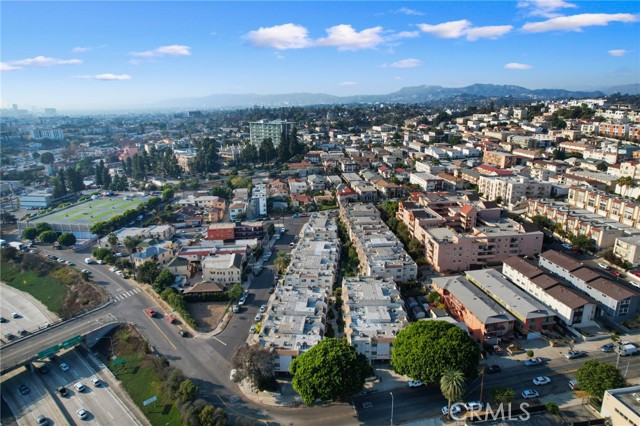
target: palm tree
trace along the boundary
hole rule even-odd
[[[127,236],[124,241],[124,245],[128,252],[132,269],[133,277],[135,281],[136,277],[136,271],[135,264],[133,260],[133,255],[135,252],[135,250],[140,241],[137,238],[133,238],[129,236]]]
[[[110,245],[111,249],[115,251],[115,248],[119,241],[119,240],[116,234],[112,232],[108,235],[107,240],[108,244]]]
[[[634,181],[633,177],[629,176],[624,176],[619,178],[618,177],[617,184],[621,187],[621,195],[624,197],[628,191],[628,188],[632,186],[634,182]],[[626,191],[625,189],[622,193],[622,188],[625,188],[626,186]]]
[[[440,386],[442,394],[448,401],[448,417],[451,418],[451,405],[452,401],[457,401],[461,399],[466,390],[466,380],[462,371],[455,369],[449,369],[443,373],[440,379]]]

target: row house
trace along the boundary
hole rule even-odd
[[[614,245],[613,252],[616,256],[625,261],[633,265],[634,267],[640,264],[640,236],[632,236],[630,237],[625,237],[617,238]]]
[[[558,314],[558,318],[567,326],[592,326],[596,312],[597,302],[589,296],[582,294],[547,274],[543,270],[522,257],[513,256],[505,259],[502,269],[502,273],[520,288],[554,310]]]
[[[579,290],[599,302],[597,315],[617,321],[633,318],[637,315],[640,298],[640,293],[632,287],[605,279],[599,274],[583,266],[583,264],[564,254],[556,251],[551,250],[540,254],[539,265],[552,273],[569,282]]]
[[[636,201],[623,198],[590,188],[586,187],[570,187],[566,203],[570,206],[583,209],[601,216],[635,228],[640,229],[640,204]]]
[[[557,313],[540,302],[510,282],[499,272],[493,269],[484,269],[482,270],[466,271],[466,278],[508,311],[516,319],[514,328],[528,339],[538,339],[543,331],[552,331],[554,326]]]
[[[409,183],[417,185],[423,190],[429,192],[442,191],[444,182],[443,179],[429,173],[423,172],[417,173],[410,173]]]
[[[630,128],[629,124],[600,123],[599,128],[599,133],[604,136],[616,138],[620,138],[621,139],[629,136],[629,128]]]
[[[398,332],[408,325],[408,317],[403,308],[404,304],[399,291],[393,281],[389,279],[378,279],[373,277],[360,276],[356,277],[344,277],[342,285],[343,315],[345,326],[345,337],[358,353],[365,355],[369,361],[390,361],[392,352],[392,344]]]
[[[459,275],[444,277],[437,277],[432,279],[432,288],[440,295],[440,299],[454,319],[465,324],[470,334],[477,342],[495,345],[502,339],[512,336],[516,319],[504,308],[472,283],[466,277]]]
[[[397,198],[402,196],[404,192],[402,186],[387,181],[383,179],[373,179],[371,182],[375,189],[381,193],[387,198]]]

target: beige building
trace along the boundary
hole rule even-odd
[[[488,200],[494,200],[501,198],[504,205],[511,207],[528,198],[547,198],[551,195],[552,184],[548,182],[541,182],[533,180],[523,176],[501,177],[480,176],[478,183],[478,190],[482,197]]]
[[[205,257],[202,261],[203,280],[209,282],[213,282],[225,285],[229,287],[233,283],[241,283],[242,265],[244,256],[237,254],[228,254],[222,255]]]
[[[512,167],[512,166],[516,165],[517,157],[514,155],[506,152],[498,151],[485,151],[483,157],[483,162],[486,164],[492,165],[503,169]]]
[[[613,253],[620,258],[630,263],[635,266],[640,263],[640,236],[635,236],[631,237],[625,237],[617,238],[614,245]]]
[[[610,424],[616,426],[636,426],[640,425],[640,386],[634,386],[625,388],[605,390],[603,401],[600,412],[602,416],[611,420]]]
[[[596,190],[588,187],[571,187],[566,201],[568,205],[586,210],[615,221],[635,228],[640,229],[640,203],[634,200],[627,199],[601,191]]]

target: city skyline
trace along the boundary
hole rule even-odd
[[[186,2],[4,2],[2,17],[2,108],[13,104],[64,109],[109,109],[152,106],[168,99],[227,93],[249,93],[266,94],[310,92],[342,96],[389,93],[408,86],[433,85],[457,87],[480,83],[520,85],[531,89],[548,88],[587,90],[640,82],[639,15],[634,2],[570,2],[561,0],[505,2]]]

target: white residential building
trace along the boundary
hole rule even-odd
[[[234,283],[241,283],[242,265],[245,256],[238,254],[228,254],[224,255],[205,257],[202,261],[203,280],[209,282],[215,282],[229,287]]]

